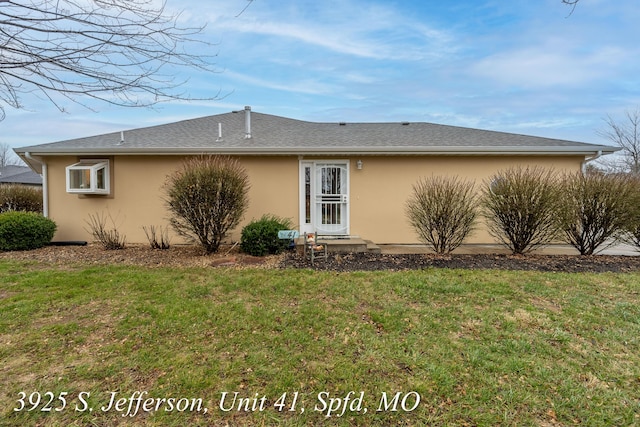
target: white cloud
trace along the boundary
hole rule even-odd
[[[588,52],[564,48],[558,48],[552,49],[548,46],[531,46],[525,48],[493,54],[479,61],[471,67],[471,72],[477,76],[499,82],[504,85],[528,88],[537,87],[564,86],[580,86],[604,78],[617,68],[623,61],[627,54],[617,47],[604,47]]]
[[[436,57],[451,50],[450,36],[446,31],[429,26],[397,12],[391,7],[353,1],[326,2],[317,14],[301,13],[296,8],[288,7],[284,4],[280,7],[270,4],[268,9],[261,8],[258,3],[252,5],[248,12],[236,19],[229,19],[218,12],[210,14],[211,27],[224,34],[227,40],[232,33],[242,33],[250,35],[272,37],[274,43],[296,42],[324,49],[331,52],[357,57],[381,60],[417,60]]]
[[[312,79],[287,80],[286,77],[281,81],[276,81],[245,74],[235,72],[230,70],[224,73],[226,77],[233,81],[248,85],[280,91],[314,95],[320,95],[330,93],[338,90],[335,85],[323,83]]]

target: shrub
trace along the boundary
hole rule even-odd
[[[491,179],[483,191],[482,202],[483,213],[487,220],[487,224],[490,234],[507,247],[515,254],[522,254],[549,243],[559,235],[559,223],[557,219],[559,204],[559,194],[555,172],[537,167],[530,168],[514,167],[497,173]]]
[[[449,253],[462,244],[465,238],[471,233],[476,216],[474,182],[462,181],[455,177],[433,177],[418,181],[413,187],[413,192],[406,206],[406,212],[410,223],[418,235],[420,240],[426,244],[431,246],[435,252],[440,254]]]
[[[626,237],[626,241],[631,244],[636,246],[639,250],[640,248],[640,220],[636,220],[632,227],[629,228],[628,233]]]
[[[631,219],[625,228],[626,233],[624,236],[624,240],[628,243],[634,245],[640,250],[640,176],[635,176],[631,178],[632,192],[632,204]]]
[[[263,215],[259,220],[253,221],[243,228],[241,236],[241,243],[240,247],[243,252],[256,256],[263,256],[269,254],[278,254],[285,250],[289,244],[289,240],[283,240],[278,238],[278,231],[292,228],[292,223],[290,219],[280,218],[274,215]]]
[[[168,227],[156,227],[154,224],[148,227],[144,226],[142,227],[148,240],[151,249],[158,249],[165,250],[170,248],[170,240],[168,231]]]
[[[183,237],[197,239],[207,253],[216,252],[226,233],[238,225],[248,205],[248,175],[239,162],[228,157],[212,156],[201,156],[186,160],[181,169],[170,175],[165,185],[166,201],[171,215],[170,222],[174,229]]]
[[[100,243],[101,243],[105,250],[115,250],[124,249],[126,246],[126,236],[121,236],[114,219],[110,214],[96,213],[89,215],[89,219],[85,221],[89,227],[87,231],[91,233],[94,238]],[[108,228],[107,223],[107,219],[111,221],[112,228]]]
[[[42,213],[43,203],[42,188],[20,185],[0,185],[0,213],[11,211],[25,211]]]
[[[598,248],[610,246],[620,241],[632,222],[635,205],[633,198],[635,188],[632,181],[628,176],[618,175],[592,174],[585,175],[577,173],[565,177],[562,183],[562,206],[560,217],[561,225],[566,241],[577,249],[581,255],[592,255]]]
[[[56,229],[56,225],[54,221],[39,214],[34,212],[22,212],[13,211],[0,214],[0,250],[28,250],[42,247],[49,243],[53,237]]]

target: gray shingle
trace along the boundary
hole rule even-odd
[[[37,185],[42,185],[42,177],[38,174],[32,171],[29,167],[23,166],[7,166],[0,169],[0,183],[5,184],[14,184]]]
[[[15,149],[19,153],[30,152],[34,154],[77,153],[175,153],[212,152],[253,154],[320,153],[359,153],[363,154],[442,153],[450,152],[476,154],[491,152],[501,154],[533,152],[538,153],[594,153],[601,151],[608,153],[615,151],[615,147],[596,145],[579,142],[419,122],[406,123],[323,123],[303,121],[261,113],[251,112],[251,139],[245,138],[245,110],[187,120],[156,126],[129,130],[124,132],[124,143],[120,145],[121,133],[117,132]],[[217,140],[219,122],[222,127],[222,141]]]

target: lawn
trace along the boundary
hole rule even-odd
[[[405,272],[337,273],[302,270],[232,269],[168,269],[118,266],[106,267],[46,267],[33,263],[0,261],[0,426],[126,426],[379,425],[491,426],[640,425],[640,274],[582,274],[431,269]]]

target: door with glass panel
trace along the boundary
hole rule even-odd
[[[349,198],[348,194],[349,184],[348,169],[348,161],[319,162],[301,162],[300,190],[301,194],[300,220],[302,232],[316,232],[327,235],[349,235]]]

